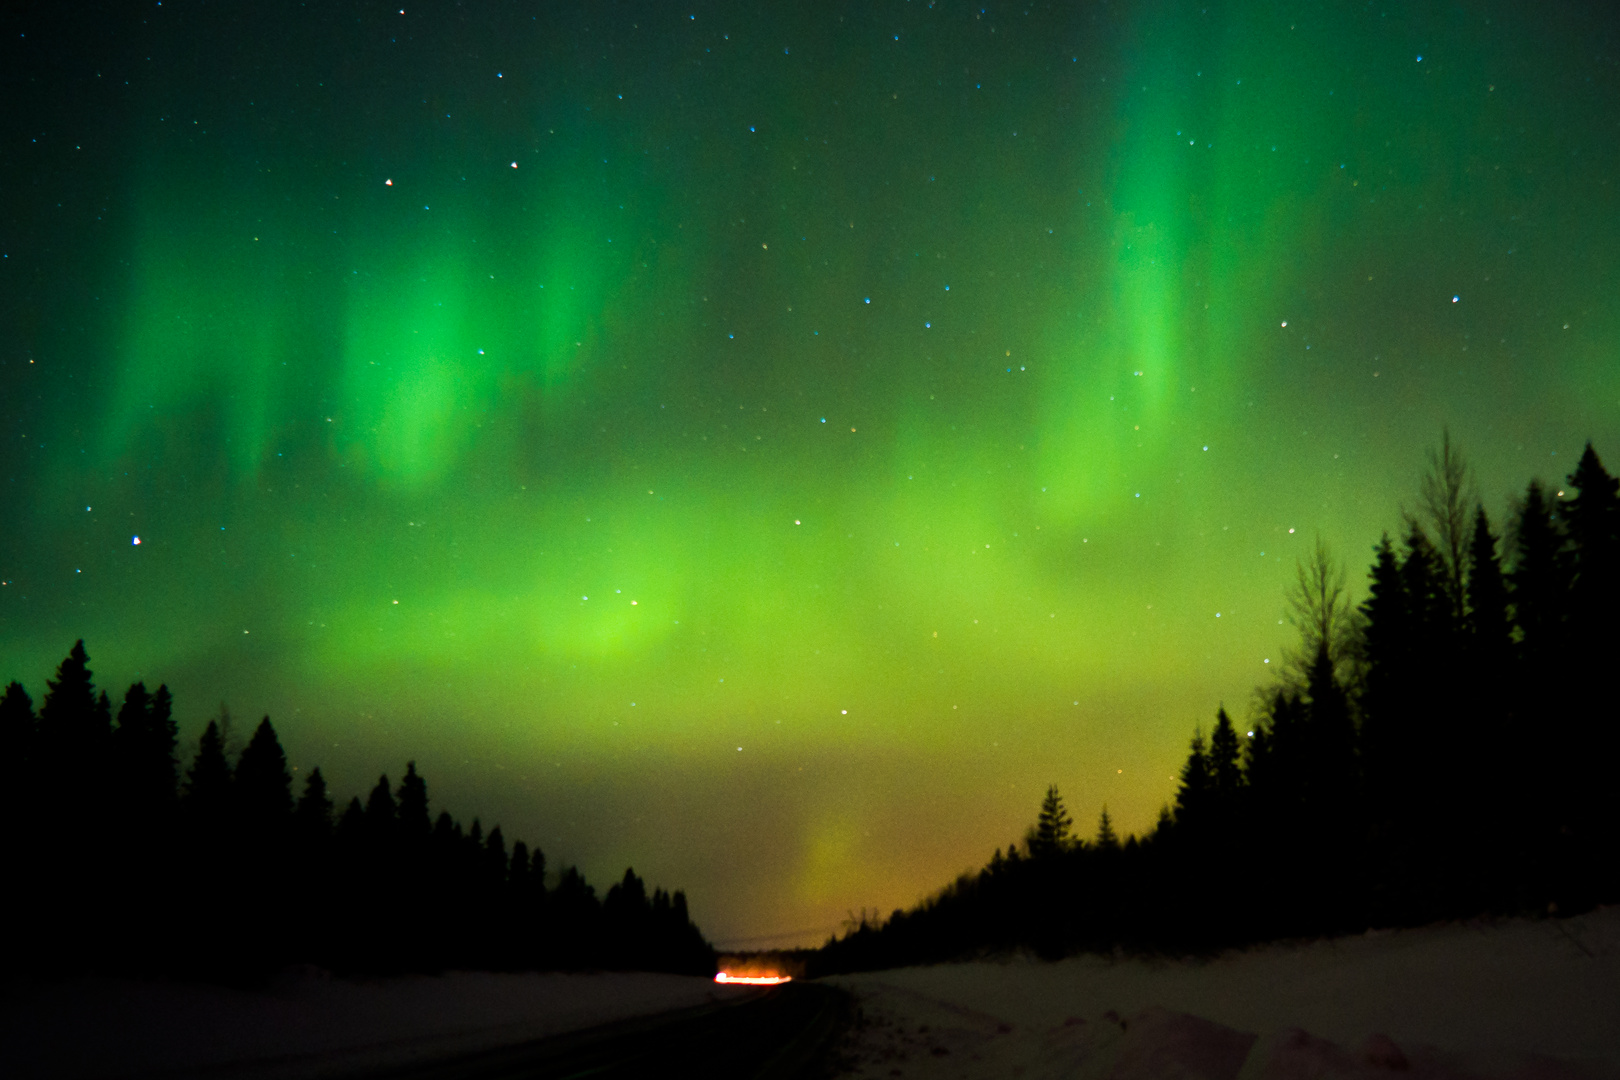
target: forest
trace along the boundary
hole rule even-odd
[[[171,695],[166,686],[130,685],[115,715],[107,693],[96,691],[82,640],[60,665],[37,712],[23,686],[13,681],[0,699],[0,758],[5,764],[5,812],[15,827],[6,851],[8,946],[0,965],[15,974],[119,973],[252,981],[292,965],[307,964],[346,974],[387,974],[458,969],[531,970],[628,969],[710,975],[716,954],[689,917],[684,893],[648,887],[630,868],[602,899],[573,866],[549,878],[544,853],[475,820],[466,829],[447,812],[431,814],[426,781],[409,762],[396,787],[384,774],[363,801],[355,796],[338,814],[319,767],[309,771],[295,800],[288,760],[267,716],[232,761],[227,721],[210,720],[182,776]]]
[[[808,958],[812,974],[887,968],[1021,948],[1052,958],[1078,952],[1204,953],[1260,941],[1337,934],[1479,916],[1566,915],[1620,900],[1620,716],[1610,664],[1620,657],[1620,481],[1606,472],[1590,442],[1562,488],[1531,481],[1513,505],[1502,536],[1474,494],[1469,469],[1447,435],[1430,457],[1415,509],[1405,512],[1398,539],[1385,534],[1374,547],[1364,602],[1352,605],[1342,569],[1321,541],[1302,564],[1286,599],[1300,639],[1277,683],[1256,689],[1251,721],[1240,732],[1223,705],[1207,734],[1195,731],[1174,798],[1145,837],[1119,838],[1104,806],[1094,837],[1078,836],[1058,788],[1051,786],[1026,837],[909,911],[860,917]]]

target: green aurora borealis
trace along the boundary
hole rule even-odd
[[[186,750],[223,699],[240,722],[271,715],[295,765],[320,765],[344,799],[415,757],[438,807],[497,823],[604,885],[625,867],[687,893],[712,939],[818,940],[852,909],[906,906],[1020,835],[1053,781],[1087,830],[1104,802],[1127,831],[1150,827],[1193,732],[1223,702],[1242,716],[1289,644],[1282,589],[1318,533],[1346,560],[1357,595],[1373,542],[1413,504],[1424,452],[1449,424],[1496,520],[1529,477],[1561,480],[1589,437],[1612,469],[1620,459],[1620,41],[1609,13],[1560,5],[1050,4],[694,5],[235,5],[166,3],[6,16],[0,187],[1,674],[35,694],[77,637],[110,692],[139,677],[173,687]]]

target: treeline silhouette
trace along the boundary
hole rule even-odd
[[[1319,541],[1287,597],[1301,639],[1280,682],[1257,691],[1255,719],[1241,736],[1222,706],[1207,739],[1195,732],[1174,801],[1145,836],[1119,839],[1104,807],[1095,838],[1077,839],[1057,788],[1051,787],[1026,838],[915,908],[883,919],[863,916],[811,957],[812,974],[882,968],[1022,947],[1053,957],[1079,951],[1199,952],[1270,939],[1333,934],[1490,914],[1568,914],[1620,899],[1620,714],[1612,665],[1620,658],[1620,481],[1606,472],[1590,443],[1562,489],[1531,482],[1513,508],[1505,542],[1473,495],[1468,470],[1447,435],[1430,459],[1417,512],[1407,513],[1399,540],[1387,535],[1375,546],[1367,600],[1352,608],[1342,573]]]
[[[12,681],[0,698],[0,797],[12,829],[3,859],[8,886],[7,945],[0,967],[32,973],[113,972],[251,979],[300,963],[351,973],[433,972],[448,969],[631,969],[707,975],[714,971],[715,952],[690,919],[684,893],[648,888],[632,869],[600,899],[575,867],[564,868],[549,885],[544,854],[475,821],[466,829],[447,812],[431,815],[426,783],[410,762],[396,787],[384,774],[363,802],[356,796],[337,814],[319,767],[309,771],[296,798],[286,756],[267,716],[232,763],[221,721],[209,721],[182,776],[170,691],[132,684],[115,716],[108,695],[96,691],[82,640],[63,661],[37,713],[22,684]]]

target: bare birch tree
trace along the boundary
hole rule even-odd
[[[1297,685],[1302,684],[1318,653],[1324,650],[1337,671],[1354,661],[1355,609],[1347,590],[1345,571],[1332,555],[1325,541],[1318,535],[1312,553],[1297,564],[1295,581],[1287,588],[1286,597],[1289,621],[1300,632],[1300,645],[1288,657],[1288,678]]]
[[[1434,546],[1440,558],[1444,588],[1454,621],[1459,625],[1465,614],[1465,586],[1469,545],[1472,529],[1472,511],[1478,500],[1470,470],[1459,449],[1453,444],[1447,428],[1443,428],[1441,445],[1438,451],[1431,448],[1428,452],[1429,467],[1422,479],[1420,488],[1421,518],[1419,524],[1431,530]]]

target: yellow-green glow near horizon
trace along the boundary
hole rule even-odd
[[[169,3],[104,44],[102,84],[54,65],[50,27],[36,28],[14,60],[45,80],[8,130],[2,423],[10,521],[0,561],[0,673],[35,692],[77,636],[109,690],[138,676],[174,687],[188,739],[224,699],[239,718],[269,712],[299,767],[318,765],[347,793],[415,757],[439,806],[494,822],[602,881],[624,869],[688,891],[700,925],[721,942],[791,931],[813,941],[854,910],[908,905],[1020,835],[1053,781],[1087,829],[1104,803],[1126,831],[1150,827],[1193,730],[1223,703],[1241,714],[1286,648],[1281,589],[1318,533],[1359,573],[1414,493],[1423,453],[1446,423],[1471,456],[1493,515],[1528,477],[1561,478],[1586,438],[1620,456],[1618,90],[1607,21],[1513,5],[1431,15],[1254,3],[995,8],[917,2],[765,15],[746,7],[472,15],[447,7],[226,16]]]

